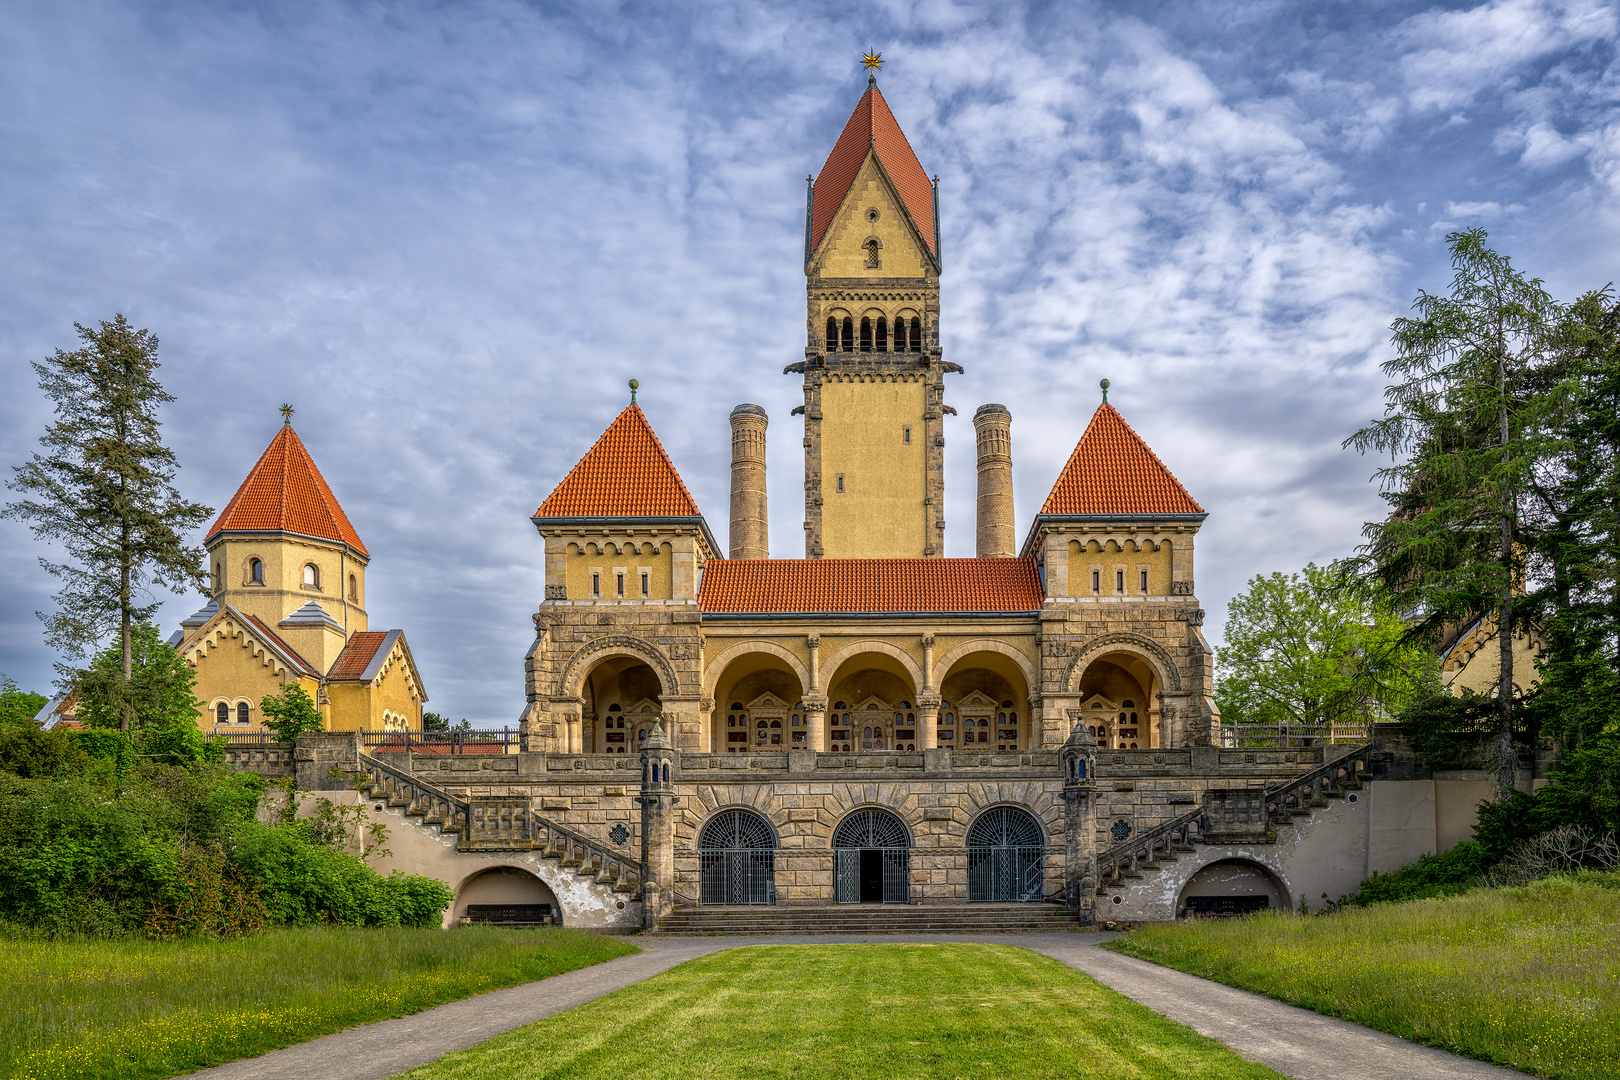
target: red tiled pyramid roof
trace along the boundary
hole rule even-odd
[[[284,531],[344,543],[366,557],[370,555],[293,428],[285,424],[278,432],[208,532],[206,540],[224,531]]]
[[[933,189],[929,179],[875,83],[863,94],[814,183],[811,250],[818,248],[829,225],[849,191],[870,148],[877,155],[930,252],[934,250]]]
[[[1161,461],[1110,404],[1101,404],[1074,450],[1041,511],[1042,515],[1165,514],[1201,514],[1205,512]]]
[[[571,517],[699,517],[700,512],[641,410],[633,403],[622,412],[536,511],[536,518]]]
[[[1034,559],[1002,558],[895,558],[885,559],[709,560],[705,565],[698,602],[701,611],[715,613],[1034,611],[1042,607],[1043,597]]]
[[[349,680],[361,678],[370,666],[378,648],[389,635],[387,631],[353,633],[335,660],[326,677],[335,680]]]

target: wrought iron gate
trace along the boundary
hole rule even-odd
[[[969,901],[1039,901],[1042,897],[1042,852],[1040,831],[1036,822],[1027,812],[1011,807],[996,807],[981,815],[967,832]]]
[[[909,836],[904,825],[895,815],[883,810],[868,809],[858,811],[843,821],[834,833],[835,863],[834,870],[835,900],[839,903],[879,902],[890,903],[907,903],[910,898],[909,873]],[[869,888],[863,863],[877,871],[872,883],[877,888]]]
[[[771,904],[775,901],[774,878],[774,839],[766,822],[758,815],[746,810],[735,809],[721,812],[704,828],[699,841],[700,873],[700,903],[721,905]]]

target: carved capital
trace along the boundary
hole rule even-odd
[[[1202,627],[1206,613],[1204,609],[1193,609],[1185,616],[1189,627]]]

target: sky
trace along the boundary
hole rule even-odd
[[[160,337],[161,380],[177,400],[161,413],[185,497],[223,507],[294,404],[294,424],[367,545],[370,624],[405,629],[434,710],[487,727],[515,722],[524,705],[523,662],[543,588],[542,544],[527,518],[627,402],[626,379],[640,380],[640,402],[717,536],[726,536],[730,408],[747,400],[768,409],[772,555],[802,556],[800,385],[780,370],[804,355],[803,196],[865,86],[860,54],[882,51],[882,91],[941,194],[943,356],[966,369],[947,381],[947,555],[973,554],[974,407],[993,400],[1010,408],[1020,536],[1112,380],[1110,399],[1210,514],[1197,540],[1197,589],[1212,640],[1248,578],[1348,555],[1381,507],[1370,461],[1340,444],[1381,412],[1390,325],[1419,292],[1448,287],[1447,233],[1475,226],[1562,300],[1620,277],[1620,15],[1613,4],[1529,0],[1452,4],[1168,0],[1162,3],[813,3],[227,2],[53,2],[0,5],[0,465],[25,462],[52,416],[28,363],[77,344],[73,326],[123,315]],[[57,589],[25,524],[0,520],[0,672],[46,692],[53,662],[35,615]],[[204,599],[162,594],[165,634]]]

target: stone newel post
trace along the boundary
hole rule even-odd
[[[1095,872],[1095,786],[1094,759],[1095,741],[1082,722],[1076,722],[1070,735],[1059,753],[1065,780],[1063,794],[1065,805],[1065,895],[1067,907],[1078,914],[1083,922],[1089,922],[1094,915],[1097,879]]]
[[[641,748],[642,780],[638,802],[641,808],[641,860],[647,873],[642,885],[642,929],[655,930],[659,920],[671,907],[674,876],[673,855],[673,826],[675,799],[672,782],[678,754],[665,735],[662,721],[659,721]]]

